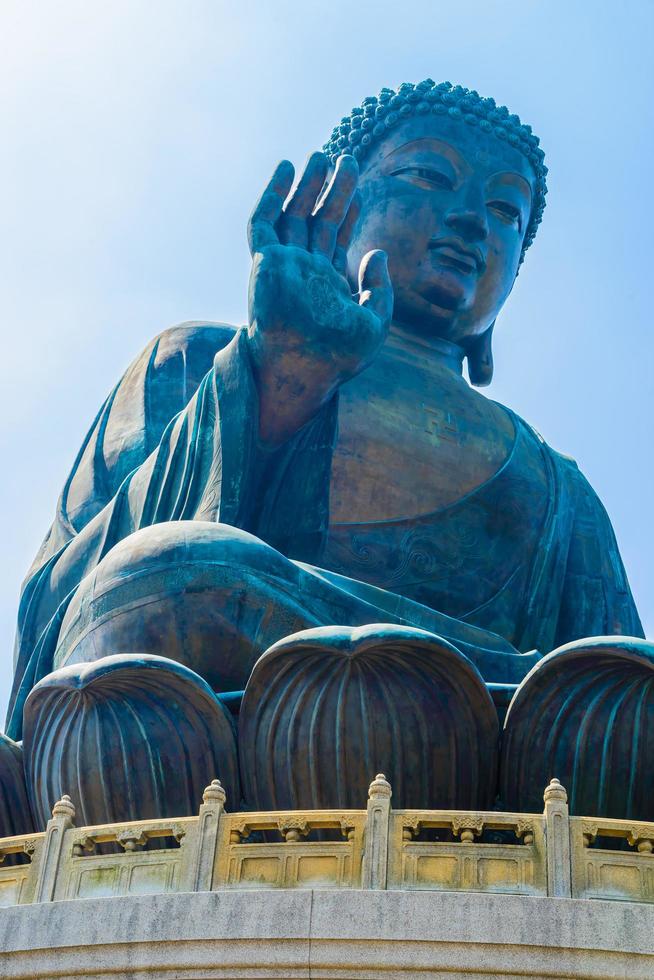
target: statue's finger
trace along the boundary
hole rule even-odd
[[[278,232],[280,241],[284,244],[291,244],[306,248],[308,244],[308,227],[307,220],[312,213],[324,185],[328,169],[328,162],[324,153],[316,151],[309,156],[305,169],[296,187],[291,194],[283,210],[278,223]]]
[[[358,178],[358,165],[353,157],[345,155],[338,159],[335,170],[329,185],[316,208],[310,220],[309,241],[309,250],[322,254],[331,260],[333,256],[339,229],[346,216],[356,189]]]
[[[340,274],[345,275],[347,267],[347,252],[351,242],[352,236],[361,212],[362,202],[360,193],[357,188],[352,199],[350,206],[343,222],[338,232],[333,259],[333,264],[335,268]]]
[[[392,285],[388,268],[388,256],[383,250],[373,250],[365,255],[361,263],[359,273],[359,302],[361,306],[371,310],[378,316],[384,329],[388,328],[392,317],[394,297]]]
[[[254,208],[248,223],[248,241],[252,255],[267,245],[279,243],[279,239],[275,227],[281,213],[285,201],[292,186],[294,175],[293,165],[287,160],[282,160],[277,166],[270,180]]]

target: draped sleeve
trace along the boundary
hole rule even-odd
[[[167,329],[152,340],[131,364],[105,400],[86,434],[68,475],[58,501],[54,519],[26,577],[27,582],[96,516],[113,498],[126,477],[146,460],[158,445],[168,424],[187,404],[212,366],[216,352],[226,346],[234,336],[236,328],[226,323],[189,321]]]
[[[568,478],[575,488],[575,509],[554,645],[558,646],[576,639],[594,636],[613,635],[644,637],[643,629],[633,598],[612,525],[605,509],[595,492],[573,462],[568,461]]]
[[[243,329],[215,356],[213,364],[185,408],[168,423],[155,450],[124,479],[112,499],[77,532],[73,533],[37,565],[24,584],[19,610],[14,683],[9,708],[7,731],[12,738],[20,738],[22,707],[31,687],[51,670],[59,627],[67,606],[82,578],[95,568],[113,546],[138,529],[166,521],[189,520],[220,521],[258,535],[290,557],[312,562],[319,559],[328,524],[329,473],[336,429],[337,405],[336,397],[279,450],[268,453],[258,442],[258,398]]]
[[[547,478],[547,510],[516,627],[517,645],[521,651],[536,649],[544,654],[565,643],[581,638],[603,635],[644,636],[611,523],[601,502],[573,459],[552,449],[537,432],[529,427],[532,437],[537,440]],[[516,424],[527,425],[515,416]]]

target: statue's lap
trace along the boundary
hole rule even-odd
[[[347,590],[350,580],[335,575],[331,580],[314,568],[293,562],[255,536],[228,525],[197,521],[161,523],[134,533],[116,545],[79,586],[62,623],[54,667],[100,659],[125,650],[166,656],[193,669],[218,691],[243,690],[258,656],[278,639],[314,626],[331,625],[358,626],[377,622],[408,623],[427,629],[433,624],[416,620],[423,608],[395,596],[395,614],[389,611],[388,595],[359,583],[366,599]],[[461,641],[467,645],[477,636],[480,648],[504,646],[508,658],[513,659],[510,646],[497,637],[460,624]],[[514,673],[517,682],[534,660],[517,657],[521,664]],[[442,616],[445,629],[456,632],[456,621]]]
[[[292,561],[251,534],[226,525],[195,521],[162,523],[135,533],[119,543],[81,584],[64,620],[57,652],[57,667],[79,665],[82,679],[84,661],[98,661],[98,670],[115,670],[116,654],[124,653],[122,669],[140,671],[137,687],[150,684],[141,662],[153,654],[187,666],[218,692],[247,690],[238,743],[254,759],[260,755],[257,745],[277,726],[293,734],[275,749],[275,766],[245,780],[249,804],[272,807],[289,765],[299,773],[300,797],[284,796],[283,806],[328,805],[329,799],[310,795],[315,766],[329,773],[334,758],[331,752],[296,754],[318,720],[322,728],[338,721],[354,750],[359,732],[374,764],[383,761],[376,753],[393,750],[388,768],[397,767],[396,752],[411,758],[422,744],[425,724],[435,740],[450,739],[452,752],[480,753],[489,783],[482,800],[463,779],[427,785],[427,796],[446,793],[451,807],[490,806],[497,749],[495,710],[476,669],[450,643],[390,616],[380,622],[380,609],[341,587],[349,581]],[[590,812],[602,806],[590,764],[599,737],[619,759],[626,733],[634,744],[634,731],[611,715],[612,698],[605,700],[610,717],[598,709],[590,717],[584,697],[591,677],[593,688],[615,686],[615,698],[637,697],[636,714],[648,711],[654,656],[649,643],[609,637],[603,641],[582,641],[545,659],[521,687],[510,715],[502,761],[503,798],[518,809],[529,808],[551,766],[577,782],[575,802]],[[589,717],[587,745],[572,767],[565,749],[569,726]],[[615,775],[615,788],[603,808],[617,812],[629,787]],[[360,789],[368,775],[364,765],[355,787],[346,781],[339,790],[339,800]],[[630,799],[629,810],[644,815],[649,798]],[[151,751],[164,751],[168,738],[157,734]],[[112,698],[112,680],[106,674],[103,697]],[[381,675],[388,690],[380,697],[375,688]],[[103,760],[113,764],[113,748],[105,745]],[[126,735],[138,747],[140,736],[135,728]],[[547,726],[532,724],[541,713],[549,718]],[[362,691],[371,706],[360,715]],[[570,706],[560,718],[556,706],[564,701]],[[189,688],[189,709],[198,699]],[[522,751],[526,739],[531,744],[527,758]],[[40,684],[30,702],[38,704]],[[297,694],[289,694],[289,682],[297,686]],[[349,659],[359,666],[350,674]],[[411,805],[424,805],[421,794]],[[418,724],[419,738],[408,724]],[[117,690],[124,682],[117,671]],[[428,707],[422,719],[421,699]],[[640,765],[638,751],[631,765]],[[164,711],[178,710],[172,702]],[[380,673],[377,663],[389,664]]]

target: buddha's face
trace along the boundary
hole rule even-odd
[[[365,158],[359,183],[363,201],[362,213],[348,254],[349,274],[354,284],[360,260],[373,247],[387,251],[395,296],[394,319],[411,330],[462,344],[485,331],[496,317],[512,288],[530,215],[535,176],[527,159],[516,149],[484,131],[448,117],[431,115],[414,117],[390,132]]]

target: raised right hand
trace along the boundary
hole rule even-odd
[[[265,442],[280,443],[300,429],[343,382],[355,376],[369,364],[385,340],[393,308],[393,294],[384,251],[371,251],[361,261],[358,292],[353,295],[345,277],[346,252],[360,209],[357,191],[358,165],[352,156],[340,157],[327,190],[321,195],[329,165],[323,153],[313,153],[292,195],[294,168],[289,161],[280,162],[250,217],[248,233],[253,262],[249,290],[249,339],[260,398],[260,435]]]

